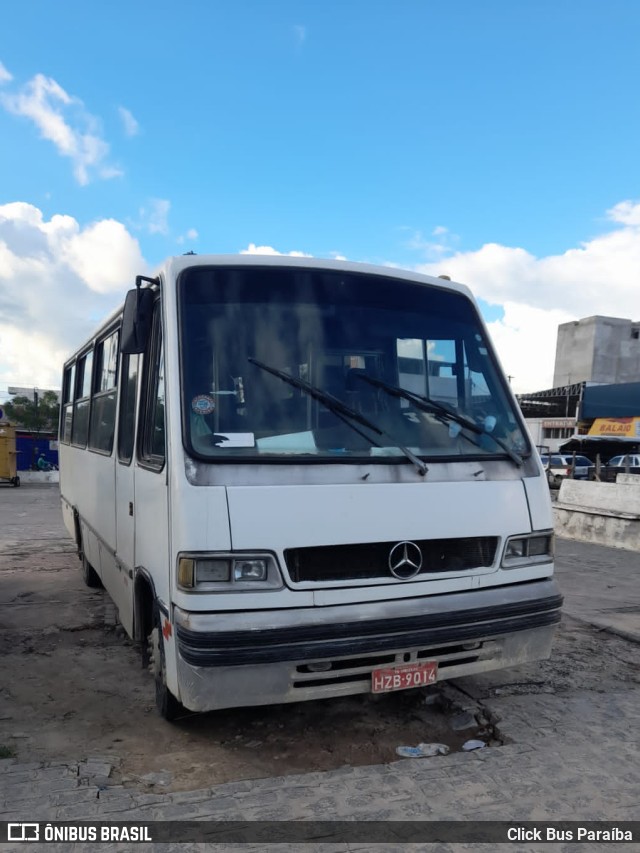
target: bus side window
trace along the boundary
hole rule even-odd
[[[111,455],[115,430],[118,356],[118,340],[119,334],[117,330],[97,343],[95,351],[94,378],[88,444],[90,449],[105,454]]]
[[[61,441],[66,444],[70,444],[72,424],[75,369],[76,365],[73,363],[65,368],[63,379],[63,396],[61,410],[61,419],[59,435]]]
[[[119,418],[118,429],[118,455],[119,461],[125,464],[130,464],[133,455],[135,432],[135,418],[138,376],[138,369],[139,355],[124,355],[122,364]]]
[[[144,393],[141,398],[141,429],[139,445],[139,458],[143,464],[158,471],[163,468],[165,459],[165,401],[164,360],[159,301],[155,306],[149,356],[145,361]]]
[[[75,387],[71,441],[72,445],[86,447],[89,422],[89,416],[92,382],[93,350],[88,350],[78,360],[75,381]]]

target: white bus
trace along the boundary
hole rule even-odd
[[[140,644],[155,679],[157,709],[169,720],[182,713],[408,688],[548,657],[562,602],[554,577],[552,515],[546,478],[470,292],[463,285],[396,269],[305,258],[189,255],[169,259],[154,278],[138,277],[123,306],[65,363],[60,432],[60,486],[65,524],[76,541],[86,583],[106,587],[127,633]]]

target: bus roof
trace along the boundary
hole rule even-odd
[[[471,291],[466,285],[439,277],[431,276],[403,268],[350,261],[339,259],[329,259],[305,256],[290,255],[246,254],[206,255],[188,254],[169,258],[158,267],[156,274],[169,271],[174,277],[184,270],[192,266],[252,266],[256,267],[277,266],[306,269],[321,269],[350,272],[356,272],[372,275],[380,275],[414,281],[426,285],[441,287],[471,296]]]

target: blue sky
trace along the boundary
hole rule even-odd
[[[637,89],[640,81],[640,5],[635,0],[493,1],[265,0],[167,2],[55,3],[36,1],[4,5],[0,45],[0,402],[8,384],[55,384],[59,362],[119,300],[134,275],[179,252],[295,251],[448,273],[468,284],[479,298],[504,365],[517,390],[551,387],[557,323],[597,313],[638,319],[632,265],[640,253]]]

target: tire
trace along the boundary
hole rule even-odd
[[[184,707],[168,688],[166,682],[166,665],[163,645],[160,614],[157,606],[154,610],[153,628],[148,637],[148,650],[149,670],[154,678],[155,686],[155,704],[160,716],[168,722],[172,722],[187,713]]]
[[[20,485],[20,478],[19,476],[15,476],[11,481],[12,485],[15,487],[19,487]]]
[[[82,562],[82,576],[86,586],[92,588],[98,588],[102,587],[101,579],[95,570],[88,561],[85,554],[83,553],[81,558]]]

